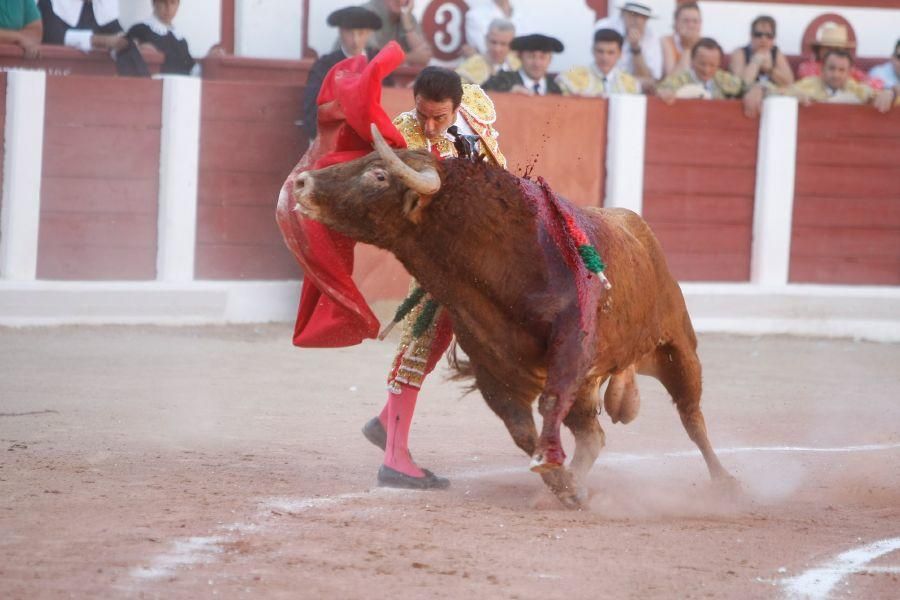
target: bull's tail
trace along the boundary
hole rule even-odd
[[[469,385],[466,386],[464,395],[474,392],[478,389],[475,380],[475,371],[471,362],[467,359],[460,359],[458,345],[455,338],[450,345],[446,353],[447,360],[449,367],[456,372],[452,374],[447,378],[452,381],[462,381],[469,380]]]

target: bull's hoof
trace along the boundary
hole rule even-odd
[[[743,495],[743,489],[739,480],[730,474],[727,473],[717,476],[712,479],[713,488],[718,494],[733,498],[737,498]]]
[[[548,459],[546,454],[542,453],[533,456],[530,465],[530,471],[537,473],[545,473],[553,471],[562,467],[563,465],[563,461],[553,461]]]
[[[587,507],[588,499],[588,493],[586,488],[579,488],[577,489],[568,489],[556,492],[556,496],[565,508],[572,510],[583,510]]]

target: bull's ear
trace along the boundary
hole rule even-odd
[[[424,215],[424,212],[430,203],[433,196],[429,195],[422,195],[411,189],[407,189],[404,195],[403,202],[403,210],[404,214],[409,220],[415,224],[420,224]]]

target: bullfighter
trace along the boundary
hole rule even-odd
[[[372,418],[363,428],[363,433],[369,441],[385,450],[384,463],[378,473],[379,485],[418,489],[443,488],[449,486],[449,481],[417,466],[411,458],[407,447],[410,425],[419,392],[426,375],[432,371],[440,357],[447,350],[453,335],[448,315],[413,281],[410,287],[410,295],[398,311],[395,321],[402,321],[402,335],[388,378],[388,400],[379,416]],[[397,116],[392,122],[403,137],[409,149],[425,149],[440,158],[457,157],[460,136],[477,139],[486,160],[505,168],[506,160],[499,148],[498,133],[494,127],[496,112],[492,101],[478,85],[462,83],[460,76],[452,70],[439,67],[426,67],[418,76],[413,87],[414,109]]]

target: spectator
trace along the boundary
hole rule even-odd
[[[873,104],[878,111],[883,113],[888,112],[897,99],[896,90],[876,90],[866,84],[855,81],[851,75],[853,60],[848,50],[831,48],[825,52],[822,75],[805,77],[786,90],[786,94],[796,96],[805,106],[815,102],[853,104]]]
[[[777,86],[786,86],[792,84],[794,80],[790,65],[784,55],[774,43],[776,32],[776,22],[772,17],[763,15],[756,18],[751,25],[751,40],[749,45],[734,50],[730,59],[730,71],[742,79],[745,85],[749,86],[757,82],[764,83],[771,82]]]
[[[656,81],[662,77],[663,70],[662,47],[659,40],[647,23],[649,19],[653,17],[651,8],[647,5],[637,2],[626,2],[620,8],[620,16],[603,19],[596,23],[594,29],[613,29],[623,35],[625,42],[619,68],[637,78],[646,92],[654,89]]]
[[[467,58],[476,54],[487,55],[491,44],[485,42],[490,29],[496,20],[512,21],[513,15],[513,8],[511,0],[482,0],[482,3],[471,8],[466,12],[465,21],[465,43],[462,48],[462,55]]]
[[[895,45],[891,59],[887,62],[876,66],[871,69],[868,74],[871,80],[881,82],[883,88],[888,89],[894,88],[900,85],[900,39]]]
[[[40,57],[40,46],[43,34],[43,27],[40,13],[34,0],[10,0],[4,2],[0,10],[0,43],[20,45],[23,49],[25,58],[31,59]]]
[[[190,53],[187,41],[174,29],[173,22],[180,5],[180,0],[152,0],[153,16],[142,23],[136,24],[130,28],[127,34],[128,38],[138,43],[151,45],[164,54],[165,58],[164,62],[160,69],[162,73],[182,74],[187,75],[195,71],[196,63]]]
[[[722,49],[716,41],[710,38],[702,38],[695,45],[691,52],[691,65],[688,70],[668,77],[658,87],[657,93],[664,102],[671,104],[678,98],[696,98],[715,99],[738,98],[743,95],[744,85],[740,78],[721,69],[723,54]]]
[[[426,65],[432,57],[432,51],[425,39],[420,25],[412,14],[415,0],[371,0],[362,7],[373,12],[379,16],[382,26],[369,40],[368,47],[377,51],[384,47],[390,40],[396,40],[406,53],[406,59],[409,64],[418,65]],[[334,50],[339,49],[340,42],[336,42]]]
[[[831,49],[840,49],[850,53],[855,47],[855,43],[849,40],[848,27],[830,21],[822,24],[817,30],[815,40],[812,44],[812,56],[798,65],[796,76],[800,79],[812,76],[818,76],[822,74],[822,65],[826,52]],[[859,69],[852,67],[851,76],[856,82],[869,83],[868,75]]]
[[[70,46],[86,52],[96,49],[123,51],[128,47],[129,43],[118,20],[118,0],[39,0],[38,5],[42,15],[44,28],[43,43]]]
[[[674,27],[675,31],[673,35],[665,36],[661,40],[663,59],[663,77],[667,77],[677,72],[684,71],[690,67],[690,56],[692,48],[701,37],[702,19],[699,6],[695,1],[679,3],[674,15]]]
[[[317,116],[318,108],[317,99],[324,80],[331,68],[346,58],[367,54],[370,59],[378,52],[366,47],[374,32],[382,29],[382,21],[376,13],[363,7],[348,7],[332,12],[327,19],[327,25],[338,28],[339,34],[340,49],[321,57],[313,64],[307,80],[302,102],[303,114],[303,125],[311,140],[317,136]]]
[[[533,34],[515,38],[511,45],[512,50],[518,51],[523,65],[517,72],[501,71],[492,76],[482,87],[486,90],[517,93],[532,96],[536,95],[561,94],[562,91],[552,78],[547,75],[553,54],[563,52],[564,48],[562,42],[555,38],[540,34]]]
[[[504,19],[495,19],[490,25],[485,39],[487,51],[483,54],[475,54],[466,59],[456,70],[465,82],[481,85],[499,71],[516,72],[521,66],[521,62],[515,55],[510,52],[512,40],[515,36],[515,28],[512,22]]]
[[[556,80],[564,94],[594,97],[618,93],[640,94],[640,84],[634,77],[622,71],[616,66],[621,56],[624,39],[617,31],[610,29],[601,29],[595,32],[593,48],[594,63],[587,67],[581,66],[573,68],[559,75]]]

